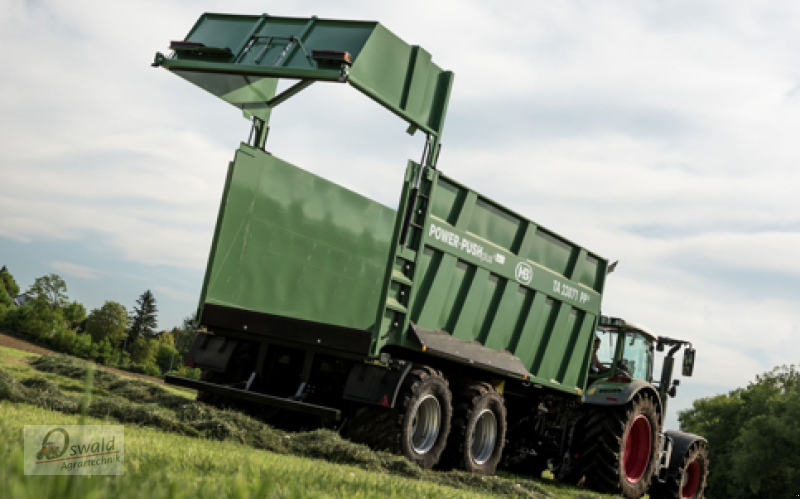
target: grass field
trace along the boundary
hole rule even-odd
[[[487,497],[507,496],[587,499],[607,497],[581,490],[517,477],[480,477],[463,473],[424,471],[399,458],[342,440],[334,432],[283,433],[237,412],[219,410],[193,402],[192,393],[98,371],[94,372],[92,402],[84,407],[89,416],[81,416],[81,400],[84,396],[86,368],[84,362],[56,356],[45,357],[0,347],[0,498],[150,498],[213,497],[243,498],[258,497]],[[22,427],[27,424],[89,424],[125,424],[125,475],[121,477],[24,476],[22,464]]]

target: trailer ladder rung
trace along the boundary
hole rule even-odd
[[[396,300],[390,297],[386,299],[386,308],[405,314],[407,314],[407,309]]]
[[[413,283],[411,279],[404,275],[400,270],[394,269],[392,273],[392,280],[411,287]]]

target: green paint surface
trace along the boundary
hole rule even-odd
[[[411,323],[498,351],[508,350],[522,361],[535,382],[576,394],[585,388],[591,341],[600,308],[608,261],[435,170],[424,170],[417,199],[413,198],[420,166],[409,161],[397,212],[263,152],[243,145],[230,167],[200,302],[364,330],[373,330],[369,357],[377,357],[386,345],[420,349],[410,330]],[[179,50],[172,58],[157,57],[157,63],[231,104],[268,122],[273,108],[293,92],[276,97],[277,79],[347,83],[428,135],[431,147],[427,161],[435,158],[454,77],[452,72],[442,70],[422,47],[408,44],[378,22],[204,13],[185,38],[212,48]],[[348,51],[353,64],[310,59],[313,50]],[[414,211],[406,225],[406,210]]]
[[[437,137],[442,133],[454,75],[433,63],[430,54],[420,47],[408,44],[378,22],[330,19],[277,17],[267,15],[255,16],[207,13],[201,16],[184,40],[217,50],[213,53],[200,50],[180,50],[170,57],[162,57],[160,65],[231,104],[267,122],[270,117],[278,79],[349,83],[355,88],[417,128]],[[312,58],[314,50],[349,52],[352,64],[322,61]]]
[[[607,261],[579,246],[515,213],[437,171],[426,176],[422,189],[424,194],[410,246],[417,254],[408,300],[404,303],[410,311],[407,320],[427,330],[444,330],[460,340],[479,343],[493,350],[510,352],[519,358],[531,374],[533,381],[576,394],[585,388],[587,373],[586,365],[595,325],[599,314]],[[393,338],[392,342],[412,348],[416,341],[407,334]]]
[[[395,211],[261,151],[242,145],[233,164],[210,264],[205,302],[214,304],[359,329],[369,329],[374,322],[394,225]]]

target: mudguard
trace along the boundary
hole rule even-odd
[[[663,432],[665,436],[672,440],[673,444],[672,451],[669,462],[668,475],[673,476],[679,472],[678,468],[683,461],[683,457],[693,444],[699,441],[708,442],[704,437],[693,434],[675,430]]]
[[[587,404],[602,406],[621,406],[626,404],[632,400],[636,395],[642,391],[649,391],[657,405],[659,414],[663,414],[663,409],[660,397],[654,387],[649,383],[643,380],[638,380],[634,379],[629,383],[617,383],[606,380],[600,380],[591,385],[588,389],[583,401]]]
[[[193,367],[210,370],[218,372],[226,372],[228,364],[240,340],[224,336],[213,335],[206,333],[198,333],[190,349],[189,356]]]
[[[348,377],[343,396],[345,400],[388,407],[394,407],[401,384],[413,365],[410,361],[402,364],[389,367],[365,364],[354,365]]]

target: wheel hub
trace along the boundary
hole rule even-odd
[[[411,429],[411,442],[413,450],[418,454],[425,454],[432,448],[436,441],[441,427],[441,410],[440,405],[436,397],[432,394],[428,394],[422,398],[415,406],[412,414]]]
[[[638,483],[643,476],[648,466],[650,458],[652,446],[651,426],[649,420],[645,416],[640,414],[633,420],[624,443],[623,460],[624,473],[627,481],[632,484]]]
[[[493,412],[488,409],[484,409],[478,416],[473,423],[471,444],[471,453],[473,461],[479,465],[484,464],[491,456],[495,448],[497,437],[497,425],[496,418]]]
[[[688,465],[684,473],[681,490],[681,499],[693,499],[697,491],[700,480],[700,468],[699,463],[695,460]]]

